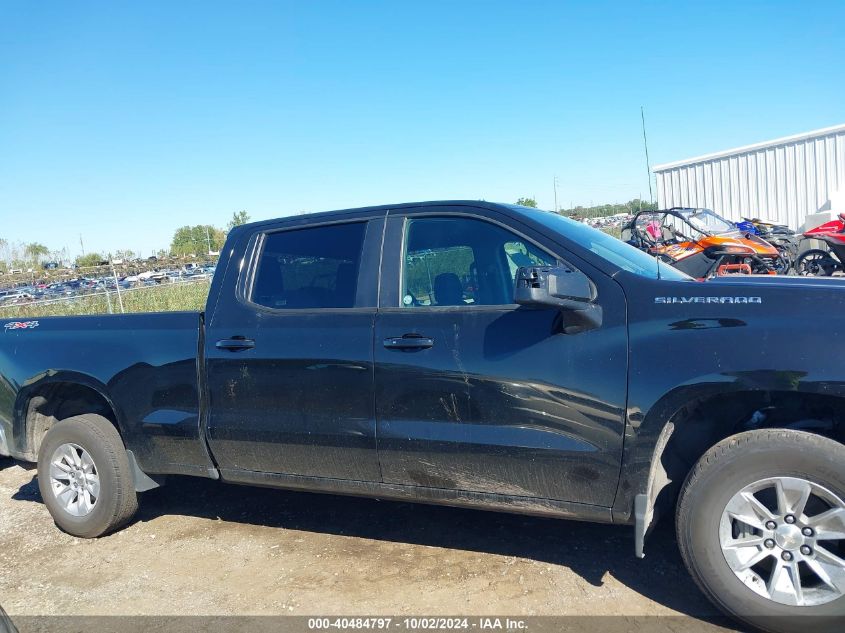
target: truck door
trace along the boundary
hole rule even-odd
[[[627,356],[624,296],[620,287],[611,279],[525,228],[519,231],[503,224],[509,219],[490,210],[433,212],[431,207],[388,217],[382,268],[381,302],[375,325],[376,399],[379,454],[384,483],[542,498],[611,506],[620,468],[624,422]],[[519,306],[512,303],[514,278],[517,267],[555,264],[561,258],[588,275],[596,285],[604,316],[600,327],[579,333],[564,334],[559,310]]]
[[[250,237],[241,271],[233,261],[206,331],[206,360],[209,401],[208,442],[225,478],[239,479],[251,472],[380,482],[375,435],[372,332],[376,306],[378,265],[384,220],[380,218],[303,225],[284,223],[261,229]]]

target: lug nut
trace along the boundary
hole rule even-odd
[[[802,534],[805,536],[810,537],[814,535],[814,533],[813,529],[809,527],[805,527],[804,529],[803,527]]]
[[[812,550],[809,546],[805,545],[801,546],[800,551],[803,555],[808,556],[812,554]]]
[[[785,521],[787,524],[791,524],[795,523],[796,520],[794,516],[792,515],[788,515],[785,517]]]
[[[791,553],[785,550],[782,554],[782,559],[787,562],[792,561],[793,557]]]
[[[770,520],[765,523],[765,527],[769,530],[775,530],[777,526],[775,522]]]
[[[775,546],[775,541],[772,539],[766,539],[764,542],[765,547],[769,549],[773,549]]]

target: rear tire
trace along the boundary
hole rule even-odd
[[[706,452],[687,477],[678,503],[676,527],[680,552],[689,571],[703,592],[725,612],[759,629],[781,633],[801,632],[830,633],[842,631],[845,617],[845,445],[811,433],[781,429],[770,429],[739,433],[720,442]],[[833,585],[823,582],[814,569],[821,569]],[[827,518],[815,519],[827,511]]]
[[[118,432],[109,420],[99,415],[85,414],[63,420],[51,428],[43,438],[38,454],[38,483],[42,498],[57,526],[69,534],[84,538],[95,538],[116,530],[126,524],[137,511],[138,503],[126,450]]]

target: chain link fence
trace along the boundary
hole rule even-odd
[[[210,276],[197,279],[171,281],[129,288],[121,288],[119,284],[114,288],[106,287],[96,291],[73,295],[46,299],[37,299],[4,304],[0,305],[0,318],[25,318],[49,316],[65,316],[91,314],[108,314],[136,312],[191,311],[204,309],[210,283]]]

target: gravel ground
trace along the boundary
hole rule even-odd
[[[97,540],[76,539],[57,530],[41,501],[34,468],[2,459],[0,463],[0,602],[12,617],[42,615],[326,615],[540,615],[695,616],[684,621],[683,630],[724,631],[709,621],[717,614],[689,578],[680,561],[670,524],[659,526],[647,543],[647,559],[633,557],[633,534],[629,528],[430,506],[225,485],[213,481],[172,478],[165,487],[142,495],[141,512],[127,529]]]

